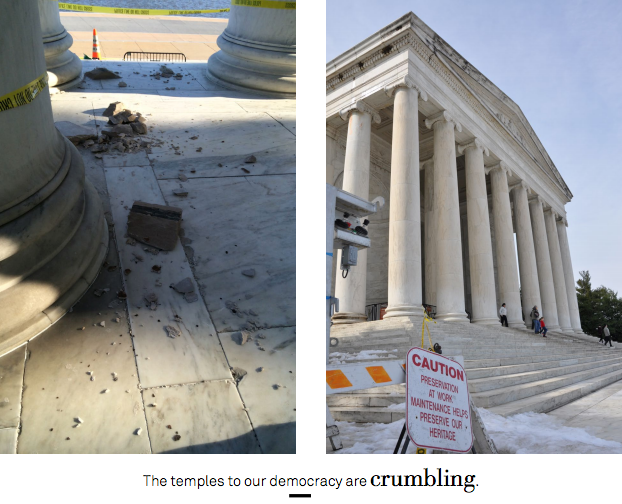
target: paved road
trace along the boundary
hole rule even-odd
[[[127,51],[145,52],[180,52],[185,54],[188,60],[207,60],[217,49],[216,40],[218,36],[227,27],[227,19],[190,18],[159,16],[147,16],[149,17],[75,13],[61,13],[61,21],[74,40],[72,51],[81,57],[85,54],[91,57],[92,51],[92,29],[97,28],[100,45],[100,50],[104,59],[121,59]]]

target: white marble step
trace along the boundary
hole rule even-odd
[[[544,393],[490,408],[487,408],[493,413],[506,416],[527,412],[547,412],[551,411],[622,379],[622,370],[618,369],[605,374],[599,375]]]
[[[616,353],[617,357],[610,356],[611,358],[598,361],[595,366],[595,362],[589,362],[572,365],[536,370],[504,375],[473,379],[470,378],[470,373],[467,373],[468,379],[469,391],[473,394],[522,384],[529,383],[588,370],[593,370],[596,366],[601,367],[622,364],[622,355]]]
[[[617,371],[622,371],[622,363],[618,363],[564,375],[556,377],[544,379],[533,382],[507,386],[502,388],[471,394],[476,406],[488,408],[515,401],[547,392],[575,383],[602,375]]]
[[[486,378],[496,376],[501,376],[557,367],[570,366],[577,364],[598,362],[607,357],[606,355],[597,354],[593,356],[564,358],[553,360],[521,364],[475,368],[467,368],[467,374],[470,381],[481,378]]]

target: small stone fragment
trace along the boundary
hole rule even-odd
[[[194,285],[190,277],[187,277],[175,284],[171,284],[171,288],[172,288],[179,293],[184,294],[196,291],[195,290]]]
[[[138,262],[142,262],[144,260],[143,256],[140,255],[135,253],[136,252],[132,252],[133,255],[137,263]]]
[[[102,394],[106,394],[109,393],[109,389],[104,389],[102,392]]]
[[[263,372],[265,368],[262,365],[260,368],[259,366],[256,370],[256,372]]]
[[[110,289],[109,288],[106,288],[102,289],[98,289],[93,292],[94,295],[98,297],[100,297],[104,294],[110,291]]]
[[[188,293],[184,294],[184,299],[187,301],[185,302],[192,303],[198,301],[198,295],[194,292],[190,292],[192,293]]]
[[[117,292],[117,297],[122,300],[127,299],[127,295],[124,290],[121,290]]]
[[[127,84],[123,81],[122,81],[118,83],[118,87],[127,87]]]
[[[152,272],[156,273],[160,273],[162,268],[160,265],[153,265],[151,269]]]
[[[171,425],[167,425],[166,428],[168,429],[172,429],[172,426]]]
[[[175,441],[179,441],[181,438],[182,437],[178,434],[177,434],[173,436],[173,440]]]
[[[172,194],[178,197],[186,197],[188,196],[188,192],[186,189],[180,188],[182,189],[174,189]]]
[[[246,173],[250,173],[250,171],[245,168],[242,167],[241,169]]]
[[[121,102],[113,102],[115,103],[110,103],[108,107],[102,114],[105,117],[110,117],[120,112],[124,109],[124,104]]]
[[[99,321],[99,326],[104,327],[105,327],[105,321],[101,321],[100,323]]]
[[[136,435],[141,435],[142,431],[142,428],[137,428],[134,433]]]
[[[249,164],[254,163],[257,161],[255,156],[253,155],[249,156],[244,160],[244,162]]]
[[[278,383],[272,386],[274,390],[277,390],[281,388],[284,388],[284,386]]]
[[[79,417],[77,417],[73,420],[79,424],[83,423],[83,420]]]
[[[242,274],[245,276],[252,278],[254,277],[256,273],[254,269],[247,269],[242,271]]]
[[[144,135],[148,133],[148,129],[146,125],[142,122],[132,122],[130,125],[133,132],[137,134]]]
[[[186,176],[183,174],[179,174],[178,178],[179,178],[180,181],[185,182],[188,180],[187,176]]]
[[[248,342],[251,335],[249,331],[239,331],[241,332],[237,332],[232,335],[239,345],[243,345],[247,343]]]
[[[95,377],[93,376],[91,376],[90,381],[95,381]]]
[[[243,378],[247,375],[247,371],[241,368],[237,367],[232,367],[231,370],[232,375],[236,382],[237,383],[241,382]]]
[[[180,330],[172,326],[168,325],[164,327],[167,332],[168,336],[172,338],[176,338],[181,337],[182,334]]]

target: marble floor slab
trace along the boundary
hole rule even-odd
[[[296,149],[295,138],[291,141],[280,146],[237,155],[213,156],[179,160],[166,161],[155,164],[154,170],[158,179],[177,179],[181,173],[189,179],[199,178],[234,177],[265,175],[295,174],[296,168]],[[257,162],[251,163],[244,162],[251,155],[255,156]]]
[[[291,141],[293,135],[267,113],[222,113],[215,117],[204,117],[200,111],[189,112],[150,117],[155,131],[164,142],[162,146],[152,148],[152,153],[148,156],[154,163],[175,160],[182,156],[186,159],[199,158],[210,156],[241,155],[275,147]],[[186,143],[192,136],[198,136],[196,140]]]
[[[26,346],[24,345],[0,358],[0,429],[13,428],[18,428],[21,410],[21,404]]]
[[[124,281],[141,382],[144,387],[150,387],[231,378],[227,363],[209,313],[200,299],[193,303],[188,303],[183,296],[168,287],[173,283],[177,283],[189,276],[194,284],[193,274],[179,242],[174,250],[153,255],[145,251],[146,246],[138,243],[132,246],[126,243],[127,218],[134,200],[166,205],[151,167],[132,167],[128,168],[106,168],[106,175],[122,270],[130,269],[131,273],[124,275]],[[144,298],[150,294],[157,295],[157,309],[153,312]],[[171,326],[180,331],[181,336],[174,338],[168,335],[165,326]],[[160,273],[153,273],[153,266],[160,268]],[[138,254],[143,260],[137,260]]]
[[[149,453],[150,449],[133,348],[128,325],[127,315],[122,305],[107,307],[116,299],[116,292],[122,287],[116,250],[111,247],[104,268],[95,282],[69,315],[64,317],[41,335],[28,343],[28,356],[24,378],[23,410],[21,417],[21,429],[18,446],[18,453]],[[96,290],[111,289],[100,296],[95,295]],[[137,428],[142,428],[144,435],[140,436],[134,434]]]
[[[0,455],[5,454],[15,454],[17,445],[17,428],[0,428]]]
[[[622,434],[619,420],[622,413],[622,381],[618,381],[580,399],[548,413],[550,415],[563,420],[565,425],[569,427],[580,427],[596,437],[613,441],[622,442]]]
[[[219,332],[236,331],[246,327],[260,327],[264,328],[295,325],[296,314],[295,305],[296,254],[295,235],[295,175],[236,177],[201,179],[194,179],[183,184],[190,191],[187,198],[175,198],[171,192],[180,185],[178,180],[160,180],[160,186],[167,203],[183,208],[185,237],[192,239],[191,246],[194,251],[194,271],[210,313]],[[246,276],[243,271],[254,270],[254,277]]]
[[[247,408],[262,449],[263,453],[294,453],[296,444],[296,334],[294,327],[261,330],[253,333],[253,340],[241,346],[235,333],[221,333],[221,339],[231,367],[244,369],[247,373],[238,384],[242,399]]]
[[[260,453],[260,449],[247,414],[235,386],[231,380],[227,380],[153,389],[143,391],[150,437],[154,453],[207,453],[211,454],[230,453]]]

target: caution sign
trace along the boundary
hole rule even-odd
[[[205,10],[173,10],[151,9],[135,9],[111,7],[102,7],[65,3],[59,2],[58,5],[60,10],[66,10],[78,12],[90,12],[133,15],[186,15],[208,13],[214,13],[229,12],[230,8]]]
[[[437,449],[447,451],[465,453],[471,449],[473,441],[470,414],[470,406],[466,374],[463,367],[458,363],[444,356],[418,348],[411,348],[407,354],[406,375],[406,423],[408,433],[412,441],[419,448]]]
[[[36,99],[46,86],[48,81],[47,70],[35,80],[12,92],[0,97],[0,112],[1,112],[29,104]]]

